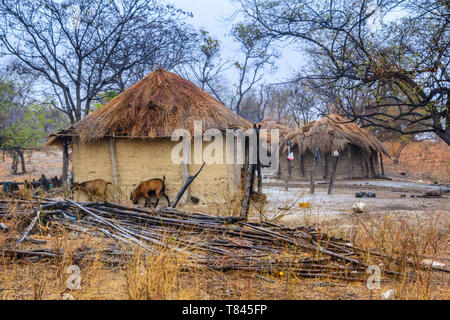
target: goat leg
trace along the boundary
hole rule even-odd
[[[168,204],[168,207],[172,206],[171,205],[169,198],[164,192],[163,194],[167,200]]]

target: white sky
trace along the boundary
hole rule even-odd
[[[230,16],[239,8],[239,4],[230,0],[167,0],[178,8],[190,12],[195,16],[188,21],[196,28],[202,28],[210,32],[210,34],[221,42],[222,56],[225,60],[231,60],[236,59],[236,53],[239,50],[237,46],[229,35],[233,23],[229,21]],[[274,83],[284,81],[288,78],[293,75],[293,71],[299,69],[303,60],[300,54],[292,49],[280,48],[281,57],[277,61],[278,70],[273,74],[265,73],[265,81],[268,83]],[[233,71],[227,71],[227,76],[232,83],[233,81]]]
[[[228,20],[236,10],[239,9],[239,2],[231,0],[165,0],[179,8],[192,13],[194,17],[188,21],[196,28],[202,28],[210,32],[210,34],[221,42],[222,56],[225,60],[231,60],[236,59],[236,55],[239,51],[238,47],[229,35],[233,23]],[[272,74],[267,71],[263,79],[267,83],[274,83],[286,81],[294,75],[294,72],[300,70],[306,59],[299,51],[296,51],[294,46],[292,45],[288,48],[278,48],[281,55],[277,62],[278,70]],[[406,13],[396,9],[383,18],[385,22],[399,18]],[[235,75],[232,69],[226,72],[229,81],[233,83]]]

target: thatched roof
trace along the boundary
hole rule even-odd
[[[379,153],[382,153],[389,157],[389,153],[382,143],[377,138],[373,136],[366,130],[361,128],[356,124],[338,115],[332,114],[315,121],[314,121],[287,135],[284,144],[285,145],[287,140],[290,140],[292,145],[298,145],[302,154],[309,152],[313,152],[317,146],[322,154],[327,154],[344,149],[348,144],[352,144],[369,153],[373,150]]]
[[[283,140],[285,136],[286,136],[293,131],[292,129],[277,122],[272,120],[267,119],[257,124],[262,126],[260,127],[263,129],[271,130],[272,129],[277,129],[279,130],[280,138]]]
[[[248,129],[252,127],[250,123],[230,110],[218,101],[189,81],[171,72],[159,68],[119,95],[100,109],[88,115],[67,129],[50,136],[51,138],[46,144],[58,144],[61,136],[79,137],[82,142],[95,141],[106,137],[149,138],[166,138],[171,136],[173,131],[180,128],[187,129],[194,135],[194,121],[202,121],[203,129],[218,129],[222,131],[229,129]]]

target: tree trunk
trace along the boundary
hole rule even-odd
[[[12,174],[15,175],[17,174],[17,170],[18,162],[17,154],[15,150],[11,150],[10,152],[12,160],[11,171]]]
[[[23,152],[21,149],[17,149],[17,153],[19,157],[21,162],[21,166],[22,174],[25,174],[26,172],[25,161],[24,157]]]

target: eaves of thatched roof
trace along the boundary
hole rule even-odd
[[[282,139],[293,131],[292,129],[279,123],[275,121],[266,119],[258,124],[259,125],[260,125],[262,129],[272,130],[273,129],[278,129],[281,139]]]
[[[95,141],[107,137],[121,137],[141,139],[150,138],[169,138],[176,129],[188,129],[192,136],[194,132],[194,121],[201,121],[203,130],[210,129],[217,129],[223,131],[227,129],[248,129],[252,127],[250,123],[230,110],[218,101],[189,81],[171,72],[159,68],[119,95],[100,109],[91,113],[67,129],[50,136],[47,145],[59,144],[61,137],[78,137],[82,142]]]

